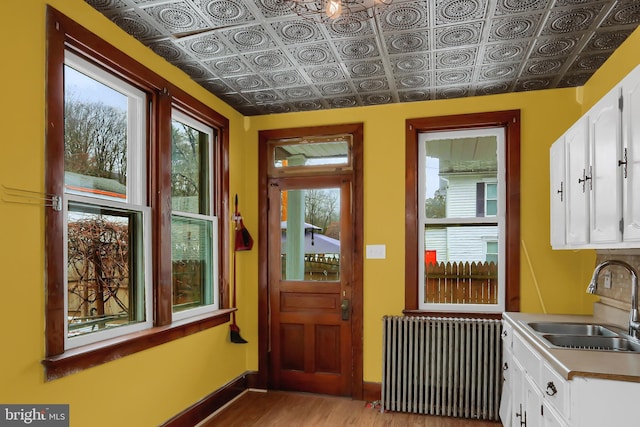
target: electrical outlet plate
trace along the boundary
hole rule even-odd
[[[610,289],[612,285],[611,286],[612,278],[612,273],[609,271],[605,271],[605,272],[603,275],[603,287],[606,289]]]

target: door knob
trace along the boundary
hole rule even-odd
[[[344,298],[346,299],[342,299],[341,308],[342,316],[342,320],[349,320],[350,316],[350,303],[349,299]]]

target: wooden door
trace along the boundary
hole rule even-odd
[[[352,364],[351,307],[352,248],[351,223],[351,180],[342,176],[274,178],[269,180],[268,254],[270,327],[270,363],[269,376],[270,388],[337,395],[351,395]],[[324,210],[324,215],[319,215],[318,210]]]

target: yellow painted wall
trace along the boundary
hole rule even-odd
[[[3,4],[4,20],[2,28],[4,66],[0,69],[5,97],[1,107],[0,184],[37,191],[43,190],[45,115],[45,7],[47,2],[229,118],[231,130],[231,195],[238,193],[246,225],[257,238],[257,136],[258,130],[355,122],[364,122],[365,244],[387,244],[387,259],[364,261],[364,380],[378,383],[381,378],[381,316],[402,312],[404,299],[404,127],[405,119],[520,108],[522,113],[521,226],[521,294],[523,311],[542,312],[540,296],[548,313],[590,313],[593,300],[583,292],[595,260],[593,251],[551,251],[549,243],[549,181],[548,150],[551,144],[600,96],[640,59],[635,54],[640,48],[640,34],[637,30],[620,50],[584,88],[554,90],[489,96],[474,98],[253,117],[244,117],[191,81],[186,75],[131,38],[81,0],[32,0]],[[218,327],[47,383],[40,362],[44,354],[44,251],[43,208],[0,202],[0,266],[2,270],[0,312],[3,350],[0,354],[0,403],[70,403],[72,426],[100,426],[125,425],[156,426],[247,370],[257,370],[257,251],[238,252],[238,321],[249,344],[242,346],[228,344],[228,326]],[[105,400],[115,399],[117,412],[106,409]]]
[[[583,111],[585,112],[633,69],[640,64],[640,29],[636,29],[628,38],[611,56],[589,80],[583,88],[584,92]]]
[[[229,343],[229,327],[224,325],[50,382],[44,382],[44,372],[40,362],[44,356],[44,208],[6,203],[0,200],[0,325],[2,350],[0,354],[0,403],[70,403],[71,425],[80,427],[155,426],[165,421],[246,371],[249,348]],[[3,2],[3,23],[0,27],[3,63],[0,72],[4,99],[1,104],[0,185],[42,192],[44,187],[45,97],[45,19],[46,0],[28,0]],[[50,0],[50,4],[226,116],[231,121],[231,167],[237,171],[245,123],[242,116],[193,82],[182,72],[133,39],[81,0]],[[244,184],[232,177],[231,192],[237,192]]]

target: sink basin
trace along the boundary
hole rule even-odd
[[[550,334],[573,335],[600,336],[608,336],[612,337],[620,335],[618,333],[611,329],[602,325],[594,324],[574,323],[552,322],[531,322],[527,324],[535,331],[541,333]]]
[[[589,336],[583,335],[554,335],[546,334],[541,337],[554,346],[565,348],[589,350],[612,351],[635,352],[640,352],[640,342],[630,340],[626,338],[615,336],[601,336],[593,335]]]

